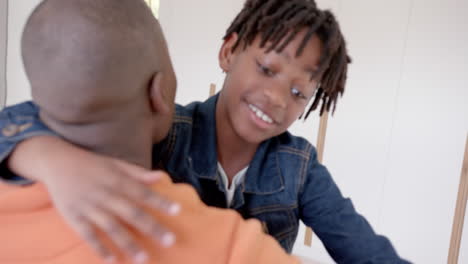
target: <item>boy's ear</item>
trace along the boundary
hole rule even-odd
[[[170,107],[171,107],[168,101],[167,96],[165,93],[165,88],[163,85],[163,74],[162,72],[158,72],[153,76],[149,89],[149,99],[150,101],[151,111],[156,114],[157,113],[167,113],[170,111]]]
[[[219,55],[219,62],[221,69],[225,72],[229,72],[234,55],[235,56],[233,48],[238,39],[238,34],[236,33],[232,33],[223,43],[220,50]]]

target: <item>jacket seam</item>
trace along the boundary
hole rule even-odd
[[[293,148],[287,148],[287,149],[284,147],[280,147],[283,149],[278,150],[278,152],[287,153],[300,156],[306,159],[309,159],[310,157],[310,155],[309,154],[305,154],[305,152],[292,149]]]
[[[250,214],[253,215],[262,214],[262,213],[279,211],[290,210],[296,209],[298,207],[296,203],[295,205],[283,206],[279,205],[275,204],[277,205],[272,205],[268,206],[260,207],[249,210]]]
[[[299,189],[298,196],[302,194],[303,192],[306,179],[307,175],[307,169],[310,167],[308,166],[311,160],[312,159],[309,159],[303,162],[301,171],[300,176],[301,174],[300,181],[300,185]],[[309,152],[310,153],[312,146],[311,144],[307,144],[307,149]]]

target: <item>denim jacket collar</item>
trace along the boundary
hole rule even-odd
[[[203,103],[199,104],[197,109],[193,112],[193,128],[192,141],[189,153],[189,158],[192,168],[199,178],[214,180],[219,180],[217,174],[216,117],[215,119],[216,106],[218,95],[215,95]],[[243,183],[240,187],[244,193],[261,194],[270,194],[284,190],[284,182],[280,169],[277,155],[278,142],[275,137],[263,142],[258,148],[250,165]]]

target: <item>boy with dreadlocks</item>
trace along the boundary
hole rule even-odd
[[[325,111],[335,111],[338,98],[344,92],[347,70],[350,59],[338,24],[331,12],[319,10],[313,0],[247,0],[242,10],[227,30],[219,55],[219,63],[226,75],[224,86],[219,94],[202,103],[196,102],[184,107],[177,105],[175,119],[171,131],[164,141],[153,148],[153,164],[155,168],[163,168],[168,171],[174,181],[190,183],[197,191],[203,201],[209,205],[235,209],[245,218],[256,218],[263,222],[265,231],[277,239],[286,251],[291,252],[298,230],[299,220],[313,228],[334,260],[339,263],[407,263],[398,256],[388,239],[375,233],[365,219],[356,212],[350,200],[344,198],[325,167],[318,162],[315,148],[303,138],[292,136],[287,130],[293,122],[303,115],[306,119],[311,112],[320,106],[320,115]],[[5,165],[10,166],[13,171],[21,175],[21,168],[14,166],[20,149],[33,153],[40,153],[40,144],[27,148],[25,144],[18,147]],[[77,168],[84,168],[86,164],[82,157],[64,153],[62,159],[74,159]],[[19,140],[18,136],[15,141],[0,145],[4,151],[3,157],[7,157]],[[59,175],[49,177],[58,179],[71,171],[64,171]],[[77,178],[70,177],[66,180],[71,184]],[[54,163],[43,156],[44,162]],[[27,141],[41,141],[33,138]],[[311,100],[311,107],[306,109]]]

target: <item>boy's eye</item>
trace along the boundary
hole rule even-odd
[[[302,99],[306,100],[307,98],[304,94],[297,89],[298,88],[293,87],[292,89],[291,87],[291,94],[296,98]]]
[[[272,70],[267,67],[263,65],[259,62],[257,60],[257,65],[260,71],[265,75],[271,77],[275,75],[275,74]]]

